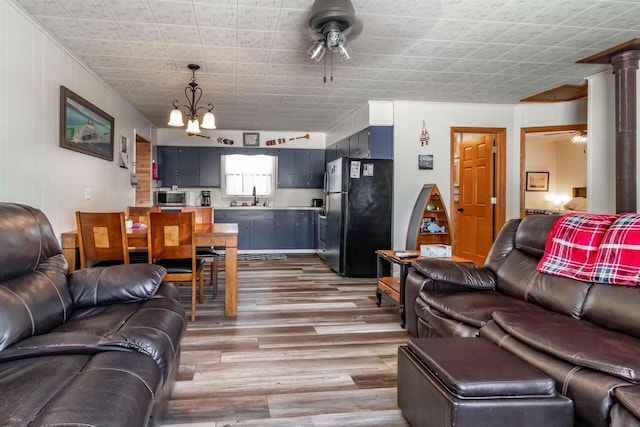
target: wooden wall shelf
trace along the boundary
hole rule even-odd
[[[451,244],[450,225],[448,216],[445,205],[438,188],[436,184],[425,184],[422,189],[417,199],[412,212],[407,233],[406,248],[420,250],[420,245],[429,244]],[[436,225],[445,227],[445,232],[431,232],[424,230],[424,225],[434,221]]]

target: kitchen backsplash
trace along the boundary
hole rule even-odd
[[[323,198],[323,193],[322,189],[276,189],[275,197],[268,198],[267,206],[276,207],[303,206],[311,206],[312,199],[317,198]],[[210,190],[212,206],[220,208],[229,206],[232,199],[226,197],[223,199],[221,195],[221,188],[204,189],[200,188],[196,189],[184,188],[179,188],[189,192],[189,204],[195,206],[201,205],[200,194],[201,190]],[[244,197],[235,199],[239,204],[243,202],[249,202],[253,201],[253,197]],[[265,199],[259,196],[259,202],[261,206],[264,203]],[[170,188],[156,188],[153,190],[170,190]]]

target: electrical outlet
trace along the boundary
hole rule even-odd
[[[91,198],[91,189],[88,187],[86,187],[85,190],[85,200],[90,200]]]

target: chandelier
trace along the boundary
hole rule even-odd
[[[200,126],[205,129],[216,129],[215,118],[213,113],[214,105],[210,102],[205,108],[204,106],[198,107],[197,105],[202,95],[202,90],[196,82],[195,71],[201,68],[196,64],[189,64],[188,67],[193,72],[191,81],[185,88],[185,95],[189,105],[179,105],[177,99],[173,101],[173,109],[170,115],[169,126],[180,127],[184,127],[183,114],[180,108],[185,108],[188,120],[186,132],[191,135],[201,133]],[[207,110],[202,119],[201,125],[198,120],[198,110]]]

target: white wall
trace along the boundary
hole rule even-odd
[[[572,198],[572,187],[587,187],[587,151],[588,145],[572,143],[570,140],[560,142],[556,144],[556,158],[558,163],[556,169],[557,177],[554,188],[549,190],[558,195],[565,195]]]
[[[266,131],[219,130],[203,130],[201,134],[211,137],[209,139],[196,136],[188,136],[184,128],[162,128],[157,130],[157,145],[196,146],[202,146],[244,148],[252,148],[250,147],[243,147],[243,132],[259,133],[260,148],[267,148],[276,150],[282,148],[321,149],[325,149],[325,140],[326,134],[321,132],[291,131],[282,132]],[[217,138],[224,138],[234,141],[234,145],[227,145],[217,142]],[[276,140],[276,145],[269,146],[265,145],[267,140]],[[286,142],[278,145],[277,140],[284,138]],[[303,138],[290,140],[288,139],[302,137],[308,134],[309,138]]]
[[[56,234],[75,228],[75,210],[123,210],[130,202],[129,170],[118,167],[117,161],[108,161],[59,147],[59,107],[60,85],[67,87],[114,117],[115,121],[114,135],[117,141],[122,134],[135,142],[134,129],[148,140],[153,141],[153,130],[150,122],[66,50],[50,35],[9,0],[0,3],[0,201],[28,204],[43,210],[51,222]],[[85,200],[85,188],[90,188],[91,200]]]
[[[370,126],[394,126],[393,102],[389,101],[378,101],[372,100],[347,117],[337,124],[326,133],[326,145],[329,146],[345,138],[349,137]]]
[[[419,191],[425,183],[437,183],[448,209],[450,209],[450,132],[452,127],[487,127],[507,129],[506,154],[506,219],[519,217],[520,177],[520,127],[527,127],[586,123],[586,100],[578,100],[564,103],[524,104],[464,104],[405,101],[393,101],[391,109],[386,101],[371,101],[327,132],[327,146],[370,125],[383,123],[394,126],[394,195],[393,248],[398,249],[404,248],[409,217]],[[434,154],[434,170],[418,170],[418,154]],[[429,146],[422,147],[419,141],[423,119],[430,136]],[[386,116],[389,112],[393,112],[393,120],[389,122]]]
[[[405,248],[407,229],[410,215],[417,197],[423,185],[427,183],[437,183],[448,210],[450,209],[450,170],[451,160],[450,135],[451,127],[488,127],[507,128],[507,147],[511,146],[515,133],[513,129],[513,105],[432,103],[405,101],[394,101],[394,222],[393,227],[394,233],[393,244],[395,249]],[[434,154],[434,170],[418,170],[418,154]],[[429,145],[422,147],[419,140],[423,119],[430,136]],[[507,187],[514,185],[512,176],[507,175]],[[507,163],[511,157],[507,148]]]
[[[557,206],[548,201],[547,198],[550,194],[555,194],[557,187],[557,146],[556,141],[537,141],[533,143],[528,143],[526,147],[525,166],[525,171],[534,172],[549,172],[549,191],[525,191],[525,207],[536,209],[548,209],[557,208]]]

